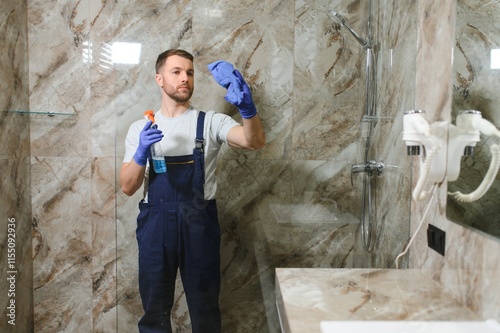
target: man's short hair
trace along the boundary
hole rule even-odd
[[[175,55],[188,59],[189,59],[192,63],[194,58],[192,54],[184,50],[180,49],[170,49],[161,53],[158,57],[156,63],[156,74],[158,74],[161,68],[165,63],[167,58],[171,56]]]

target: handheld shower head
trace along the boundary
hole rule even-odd
[[[331,10],[330,13],[337,19],[339,20],[342,25],[345,25],[345,18],[341,15],[335,11]]]
[[[340,14],[335,11],[331,10],[329,13],[339,21],[343,27],[345,27],[354,37],[362,46],[365,50],[371,48],[371,42],[368,40],[363,39],[360,35],[355,32],[347,23],[345,18]]]

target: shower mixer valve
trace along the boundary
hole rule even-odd
[[[439,183],[443,182],[445,178],[449,181],[454,181],[459,177],[461,156],[472,156],[474,147],[480,140],[480,134],[500,137],[500,131],[491,123],[481,117],[481,112],[474,110],[463,111],[457,116],[456,125],[441,121],[429,125],[425,117],[425,110],[411,110],[404,113],[403,120],[403,139],[407,146],[407,155],[421,155],[420,164],[420,175],[413,193],[413,198],[418,201],[427,197],[430,192],[422,191],[426,182]],[[490,167],[481,185],[473,192],[469,194],[464,194],[460,192],[448,193],[458,200],[468,202],[477,200],[489,189],[500,167],[500,147],[497,143],[490,146],[492,157]],[[419,149],[423,148],[423,154]]]
[[[384,168],[384,164],[380,162],[377,162],[372,160],[372,161],[367,162],[359,164],[355,164],[351,166],[351,187],[353,184],[353,174],[355,173],[359,173],[364,172],[368,174],[368,176],[380,176],[382,173]]]

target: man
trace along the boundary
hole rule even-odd
[[[158,129],[151,127],[151,121],[139,120],[131,125],[126,138],[126,151],[120,174],[120,183],[124,194],[133,195],[144,183],[145,197],[139,204],[140,211],[137,221],[136,233],[139,251],[139,288],[145,313],[139,322],[139,332],[171,332],[170,315],[173,304],[176,274],[179,269],[184,288],[190,315],[193,333],[218,333],[221,329],[220,309],[218,304],[220,288],[220,230],[215,199],[216,186],[215,173],[217,155],[222,144],[226,143],[233,147],[248,149],[261,149],[265,143],[265,134],[248,86],[239,72],[226,62],[218,62],[210,65],[211,72],[219,83],[228,89],[227,100],[236,105],[242,116],[242,125],[226,115],[213,112],[201,112],[191,106],[190,101],[194,87],[193,55],[183,50],[173,49],[159,54],[156,64],[156,81],[161,90],[162,97],[161,108],[154,116]],[[150,146],[155,143],[160,146],[161,153],[165,156],[168,171],[157,174],[150,165]]]

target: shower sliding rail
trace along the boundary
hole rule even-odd
[[[358,173],[363,173],[363,180],[361,222],[361,233],[362,245],[365,251],[370,252],[373,250],[373,246],[374,232],[372,226],[372,222],[376,214],[375,185],[377,180],[376,176],[381,176],[384,166],[381,162],[377,162],[370,157],[371,138],[376,121],[379,117],[376,116],[377,85],[376,78],[376,66],[377,60],[373,48],[372,15],[372,0],[370,0],[369,5],[368,24],[367,28],[368,32],[366,39],[363,39],[353,28],[349,26],[344,17],[335,11],[330,11],[331,15],[337,19],[343,27],[347,29],[360,44],[366,52],[366,70],[365,101],[364,114],[362,119],[362,123],[366,123],[368,128],[364,150],[364,163],[351,165],[351,184],[353,184],[353,174]]]

